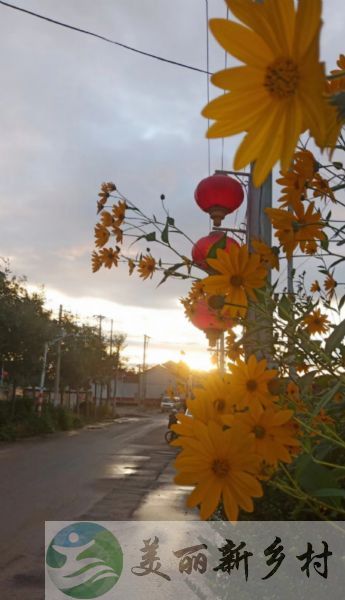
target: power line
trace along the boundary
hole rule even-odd
[[[111,39],[96,33],[47,17],[43,15],[23,8],[4,1],[0,0],[0,4],[18,11],[48,22],[83,34],[91,36],[106,42],[145,56],[167,63],[205,74],[209,75],[213,74],[208,71],[197,67],[172,60],[150,53],[138,49]]]
[[[223,171],[224,167],[224,136],[221,141],[221,168]],[[224,59],[225,64],[224,66],[226,70],[227,68],[227,60],[228,54],[226,50],[225,51],[225,61]],[[226,13],[226,19],[229,20],[229,9],[227,6]],[[226,92],[225,89],[223,94],[227,93]]]
[[[206,60],[207,94],[207,104],[209,104],[210,100],[209,72],[209,13],[208,0],[205,0],[206,18]],[[210,177],[211,169],[211,158],[210,143],[210,139],[208,136],[207,140],[208,150],[208,174]],[[209,118],[207,122],[209,129],[210,123]]]

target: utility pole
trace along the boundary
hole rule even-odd
[[[115,416],[116,395],[117,381],[117,365],[116,367],[115,382],[113,396],[112,398],[112,376],[110,375],[107,382],[107,402],[112,399],[112,415]],[[110,337],[109,356],[112,357],[113,341],[113,319],[111,319]],[[111,369],[112,367],[112,361],[111,363]]]
[[[62,336],[57,343],[57,349],[56,368],[55,372],[54,393],[54,403],[56,407],[58,405],[58,401],[60,382],[61,360],[61,354]],[[59,312],[59,318],[58,322],[60,326],[60,334],[61,332],[61,327],[63,311],[63,307],[60,303]],[[63,399],[61,394],[61,406],[63,403]]]
[[[150,337],[149,336],[145,334],[144,336],[143,353],[142,375],[142,380],[141,401],[143,405],[146,397],[146,366],[147,350]]]
[[[272,207],[272,174],[270,173],[264,183],[258,188],[253,185],[253,172],[254,166],[252,163],[251,168],[251,177],[249,181],[247,212],[247,242],[249,250],[253,250],[251,244],[253,239],[259,239],[270,247],[272,243],[271,223],[264,209]],[[255,349],[260,348],[260,354],[269,360],[272,352],[272,314],[265,314],[265,306],[262,311],[253,303],[249,306],[248,317],[254,331],[249,330],[248,334],[247,353],[252,353]],[[271,271],[269,270],[267,276],[267,286],[271,285]],[[256,324],[260,327],[259,331],[255,332]]]
[[[112,355],[113,341],[113,319],[111,319],[111,323],[110,336],[110,356]]]
[[[98,315],[94,315],[94,319],[98,319],[99,323],[98,325],[99,331],[99,337],[101,340],[102,336],[102,322],[105,318],[106,317],[100,314]],[[100,405],[102,402],[102,397],[103,385],[101,382],[100,387]],[[97,381],[95,381],[95,400],[97,404]]]
[[[40,386],[38,400],[38,413],[41,417],[43,401],[44,393],[44,387],[46,371],[47,357],[49,347],[49,343],[47,341],[44,345],[44,352],[42,366],[40,381]]]
[[[98,325],[99,329],[99,336],[101,339],[102,335],[102,322],[106,317],[100,314],[98,315],[94,315],[94,318],[98,319],[99,323]]]
[[[246,232],[249,251],[252,251],[252,239],[258,239],[271,247],[272,237],[271,223],[264,209],[272,207],[272,173],[270,173],[264,183],[259,187],[255,187],[253,183],[253,173],[255,164],[252,162],[250,171],[251,175],[248,188],[247,215],[247,223]],[[272,352],[273,332],[272,315],[267,312],[264,306],[262,306],[262,312],[252,301],[249,306],[248,315],[249,326],[247,332],[247,341],[245,345],[246,354],[248,355],[254,352],[266,358],[270,363],[270,359]],[[267,286],[271,285],[271,271],[269,270],[267,276]],[[255,0],[257,4],[261,4],[263,0]],[[255,332],[257,323],[259,330]]]

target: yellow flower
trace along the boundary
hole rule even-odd
[[[95,251],[93,251],[92,256],[92,272],[97,272],[100,268],[102,265],[102,260],[98,253]]]
[[[229,426],[235,429],[245,437],[253,433],[255,440],[255,451],[266,463],[276,466],[279,460],[290,464],[292,459],[288,448],[291,446],[299,446],[299,443],[295,437],[291,435],[292,431],[289,425],[292,419],[293,411],[289,410],[278,410],[273,407],[265,409],[255,405],[252,409],[244,413],[237,413],[231,421],[226,415],[223,419],[224,424]]]
[[[329,273],[326,278],[324,282],[324,286],[328,300],[330,301],[333,297],[335,293],[335,289],[337,285],[337,283],[333,277],[333,275]]]
[[[287,384],[286,391],[287,395],[289,399],[295,401],[300,399],[300,396],[299,387],[295,382],[291,381]]]
[[[119,201],[118,205],[113,205],[112,212],[117,225],[121,225],[124,220],[127,207],[127,206],[125,201]]]
[[[107,211],[103,211],[101,217],[101,222],[104,227],[110,227],[113,223],[114,219],[112,215]]]
[[[285,173],[281,171],[282,176],[276,180],[278,184],[284,186],[282,190],[282,196],[278,199],[282,207],[294,207],[296,202],[300,201],[303,194],[305,190],[305,177],[292,170]]]
[[[181,446],[183,442],[183,438],[188,437],[194,437],[194,424],[198,422],[189,416],[188,416],[183,413],[179,413],[177,416],[177,420],[178,420],[176,424],[171,425],[171,429],[179,436],[177,439],[171,441],[170,444],[176,446]]]
[[[300,392],[299,387],[295,382],[291,381],[287,384],[286,388],[287,404],[290,405],[292,404],[296,413],[308,413],[308,408],[300,396]],[[298,372],[298,367],[296,364],[296,369]]]
[[[229,330],[226,339],[226,346],[225,351],[227,358],[231,361],[236,361],[240,359],[244,352],[243,346],[238,342],[236,342],[235,336],[231,330]]]
[[[204,117],[217,120],[208,130],[207,136],[211,138],[230,136],[244,131],[248,132],[237,152],[234,161],[234,169],[240,170],[255,160],[254,183],[257,187],[263,182],[276,162],[280,158],[283,171],[288,170],[300,134],[310,127],[324,135],[324,110],[325,102],[323,95],[325,80],[323,65],[319,61],[319,36],[321,24],[321,0],[308,0],[300,1],[296,12],[293,0],[266,0],[261,4],[255,4],[250,0],[226,0],[235,17],[244,23],[245,27],[238,23],[222,19],[210,19],[210,29],[224,50],[247,65],[219,71],[210,78],[214,84],[228,92],[210,102],[203,110]]]
[[[110,194],[112,191],[116,191],[116,185],[112,182],[108,182],[105,184],[108,191]]]
[[[317,251],[317,244],[314,239],[310,241],[306,241],[305,244],[304,253],[308,255],[314,255]]]
[[[226,251],[219,249],[217,252],[217,259],[208,259],[207,262],[217,273],[202,280],[206,292],[210,294],[224,294],[226,303],[230,305],[226,307],[226,312],[230,317],[245,316],[247,311],[248,301],[248,297],[255,301],[256,297],[254,289],[263,287],[268,273],[261,263],[259,254],[249,254],[247,246],[238,247],[234,244]]]
[[[108,242],[110,234],[106,227],[100,224],[97,224],[94,229],[95,235],[95,245],[100,248],[102,247]]]
[[[138,267],[138,271],[141,278],[145,280],[148,278],[152,278],[154,271],[155,273],[156,267],[156,263],[155,259],[151,256],[150,255],[146,255],[140,259]]]
[[[265,209],[273,226],[276,230],[275,235],[279,240],[287,256],[291,257],[298,244],[303,252],[312,253],[316,251],[317,247],[315,240],[321,240],[325,239],[325,235],[322,230],[324,226],[320,212],[314,210],[314,202],[310,202],[306,209],[301,201],[295,204],[293,212],[283,209],[269,208]]]
[[[274,268],[279,270],[279,260],[278,253],[272,248],[263,242],[259,240],[252,240],[251,244],[255,252],[260,255],[260,259],[262,264],[267,268]]]
[[[314,190],[313,195],[315,197],[319,197],[322,199],[329,199],[333,202],[337,202],[335,198],[334,193],[329,184],[328,180],[324,179],[319,173],[316,173],[312,182],[311,183],[311,188]]]
[[[298,373],[302,373],[306,374],[309,370],[309,365],[305,363],[301,362],[296,362],[295,368]]]
[[[320,309],[315,309],[311,314],[304,317],[303,321],[306,325],[306,328],[309,334],[320,333],[326,333],[329,328],[329,321],[326,315],[322,315]]]
[[[316,279],[312,284],[310,288],[311,293],[313,293],[320,292],[321,290],[319,283]]]
[[[181,441],[183,449],[176,459],[175,466],[179,472],[175,478],[175,482],[181,485],[196,486],[186,502],[190,508],[200,505],[200,515],[203,520],[209,518],[222,500],[227,518],[233,522],[237,521],[240,507],[248,512],[252,512],[254,507],[252,497],[262,497],[262,488],[257,478],[260,460],[254,449],[254,441],[253,436],[243,436],[229,429],[225,431],[217,423],[211,422],[206,425],[200,422],[194,422],[194,438],[185,437]]]
[[[301,176],[304,177],[305,181],[310,181],[313,177],[317,167],[317,162],[312,152],[308,150],[304,149],[297,151],[294,155],[294,159],[293,170]]]
[[[273,402],[276,398],[269,392],[268,383],[276,377],[277,371],[273,369],[267,369],[267,359],[257,360],[255,355],[251,355],[247,362],[239,361],[235,364],[231,366],[231,389],[238,408],[267,406]]]
[[[316,165],[316,161],[312,153],[307,150],[302,150],[294,153],[294,160],[292,168],[285,172],[281,172],[281,178],[277,178],[277,182],[283,187],[282,192],[283,195],[279,198],[279,201],[283,207],[290,207],[294,208],[296,204],[300,201],[305,194],[306,185],[314,176]]]
[[[110,269],[113,266],[117,267],[118,266],[119,254],[119,250],[115,250],[111,248],[103,248],[100,252],[100,257],[102,261],[102,263],[105,267]]]
[[[116,242],[121,244],[123,241],[123,231],[116,225],[115,224],[112,228],[112,231],[115,237],[116,241]]]
[[[133,275],[132,274],[135,268],[135,263],[132,259],[128,259],[129,275]]]
[[[203,385],[203,389],[194,389],[195,398],[187,400],[187,406],[194,418],[206,423],[211,420],[221,423],[221,417],[225,414],[232,413],[235,402],[234,395],[232,389],[230,376],[227,374],[221,375],[216,373],[208,375],[206,380]]]
[[[318,425],[328,425],[333,426],[335,423],[334,419],[326,413],[324,409],[320,409],[319,413],[313,418],[312,423],[311,422],[312,427],[317,428]]]
[[[200,281],[194,281],[189,292],[188,296],[188,300],[193,303],[205,295],[203,283]]]
[[[341,403],[343,400],[343,394],[340,392],[336,392],[331,400],[336,403]]]

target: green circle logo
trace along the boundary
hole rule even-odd
[[[119,580],[123,566],[123,554],[120,544],[113,534],[103,527],[95,523],[79,522],[68,526],[59,531],[52,540],[47,550],[46,559],[47,568],[50,578],[56,587],[63,593],[72,598],[85,599],[97,598],[110,590]]]

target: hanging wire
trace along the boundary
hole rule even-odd
[[[122,48],[142,55],[148,57],[167,63],[180,67],[202,73],[206,73],[205,70],[197,67],[165,58],[161,56],[150,53],[106,37],[91,31],[83,29],[79,27],[68,24],[32,11],[10,3],[3,0],[0,0],[0,5],[16,10],[55,25],[66,28],[73,31],[94,37],[105,42],[118,46]]]
[[[207,105],[210,101],[210,95],[209,74],[209,24],[208,26],[209,18],[209,11],[208,0],[205,0],[206,18],[206,62],[207,94]],[[208,152],[208,174],[210,177],[211,171],[211,157],[210,140],[211,139],[207,138]],[[210,125],[210,120],[208,118],[208,129]]]
[[[221,140],[221,168],[223,171],[224,167],[224,136]],[[228,54],[226,50],[225,52],[225,59],[224,64],[225,70],[227,67],[227,62]],[[226,13],[226,19],[229,20],[229,8],[227,8]],[[227,93],[224,90],[223,94]]]

